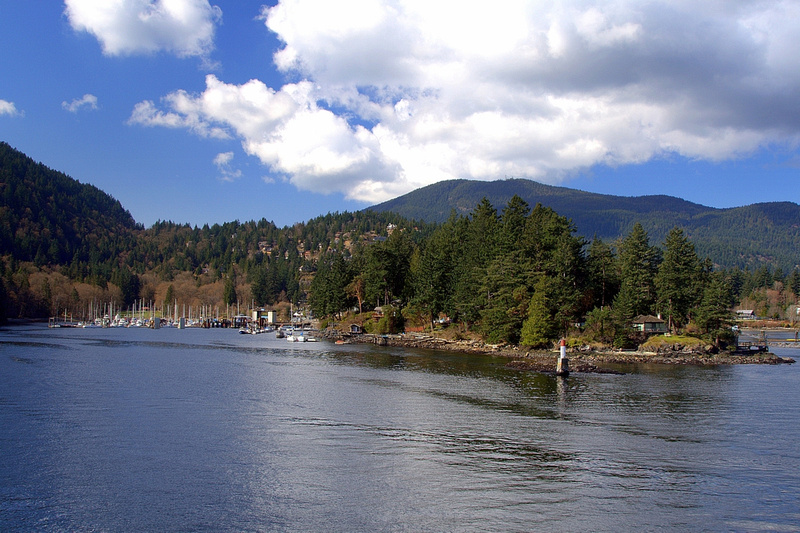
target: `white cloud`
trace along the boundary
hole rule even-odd
[[[221,9],[210,5],[207,0],[65,0],[65,12],[73,29],[92,33],[101,44],[104,54],[111,56],[147,53],[166,51],[182,57],[195,56],[207,56],[213,47],[215,25],[221,18]]]
[[[82,98],[73,100],[70,102],[62,101],[62,107],[66,110],[72,113],[77,113],[82,108],[88,108],[94,110],[98,109],[98,101],[97,97],[91,94],[85,94]]]
[[[379,143],[373,134],[361,126],[351,127],[345,118],[319,106],[315,86],[308,82],[286,85],[277,92],[256,79],[241,85],[225,84],[212,75],[206,77],[206,90],[200,95],[191,95],[182,91],[172,93],[163,99],[169,111],[161,111],[151,102],[147,101],[137,104],[129,121],[133,124],[187,128],[202,136],[217,137],[235,136],[241,139],[246,152],[257,157],[275,173],[288,176],[295,185],[303,189],[326,193],[345,190],[368,175],[371,182],[389,181],[396,175],[387,169],[381,160]]]
[[[231,162],[234,157],[234,153],[230,151],[226,152],[220,153],[214,158],[213,162],[217,167],[221,175],[221,179],[224,181],[231,182],[241,177],[242,173],[241,170],[231,168]]]
[[[17,109],[14,103],[1,99],[0,100],[0,115],[16,116],[22,114]]]
[[[201,135],[239,138],[246,152],[259,158],[274,174],[283,175],[299,187],[315,191],[341,191],[351,198],[376,202],[446,178],[496,179],[510,174],[555,183],[593,165],[641,163],[669,152],[709,161],[735,158],[766,145],[800,143],[800,59],[796,52],[800,8],[796,2],[780,1],[699,4],[685,0],[642,2],[632,0],[537,2],[508,0],[497,5],[429,0],[282,0],[275,6],[262,8],[264,22],[284,43],[273,59],[280,70],[302,80],[274,90],[256,79],[241,85],[227,84],[209,75],[204,93],[192,95],[179,91],[164,97],[162,111],[151,102],[139,103],[130,122],[187,128]]]
[[[200,116],[200,110],[190,102],[191,98],[187,93],[180,91],[169,95],[163,99],[174,111],[164,113],[157,109],[153,101],[144,101],[136,104],[128,123],[154,127],[158,126],[172,128],[185,128],[203,137],[223,139],[229,139],[230,135],[225,128],[212,125]]]

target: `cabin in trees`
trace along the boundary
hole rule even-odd
[[[665,321],[655,316],[649,315],[640,315],[633,319],[632,326],[634,330],[646,333],[663,333],[667,332],[667,326]]]

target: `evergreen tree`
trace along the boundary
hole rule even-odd
[[[527,317],[522,326],[520,344],[535,347],[544,347],[558,337],[559,324],[554,315],[553,304],[549,295],[551,291],[550,282],[547,277],[541,276],[536,284],[529,304]]]
[[[500,255],[489,265],[481,287],[481,293],[486,295],[486,303],[481,311],[482,329],[488,341],[493,343],[504,342],[515,344],[519,341],[522,325],[527,315],[527,309],[530,299],[530,289],[533,285],[532,272],[529,261],[522,257],[518,251],[513,253]]]
[[[411,274],[415,290],[412,305],[427,315],[433,329],[433,323],[440,313],[448,310],[452,300],[454,268],[456,243],[454,241],[454,219],[450,221],[436,230],[428,240],[424,248],[419,251],[416,260],[412,262]]]
[[[167,288],[165,296],[163,303],[163,309],[168,309],[172,307],[174,303],[175,297],[174,291],[174,287],[171,283]]]
[[[690,311],[698,301],[703,273],[700,262],[695,252],[694,246],[684,234],[682,230],[676,227],[670,231],[665,241],[665,251],[655,279],[658,308],[667,319],[669,330],[673,331],[687,323]]]
[[[335,315],[346,309],[350,302],[347,292],[347,287],[352,281],[348,266],[340,253],[328,253],[320,260],[317,273],[312,282],[310,292],[309,304],[313,312],[319,317]]]
[[[487,199],[483,198],[474,210],[469,218],[461,219],[455,229],[455,238],[459,244],[455,253],[457,258],[454,278],[452,315],[470,324],[480,320],[480,312],[486,303],[486,295],[480,290],[489,264],[496,256],[499,231],[497,211]]]
[[[659,253],[657,249],[649,245],[649,238],[642,225],[637,222],[630,233],[621,243],[618,258],[620,282],[620,294],[625,290],[624,301],[626,308],[625,315],[632,314],[631,318],[638,316],[652,313],[656,298],[655,281],[659,259]]]
[[[121,304],[123,308],[132,306],[139,297],[139,293],[141,284],[139,276],[124,267],[116,270],[113,274],[111,281],[121,290],[122,296],[122,300]]]
[[[614,329],[613,325],[614,321],[611,308],[607,306],[605,307],[596,307],[586,315],[586,321],[584,331],[588,339],[608,344],[613,344],[614,338]]]
[[[363,256],[363,276],[365,284],[365,293],[366,301],[375,306],[388,305],[389,301],[389,290],[390,284],[389,279],[392,266],[392,257],[386,247],[381,243],[375,243],[365,248]],[[321,274],[318,270],[317,277]]]
[[[557,238],[552,254],[552,262],[553,268],[551,280],[552,299],[555,305],[554,317],[558,323],[560,333],[566,335],[570,325],[582,310],[582,290],[581,281],[585,276],[585,262],[582,254],[583,242],[571,235],[571,228],[568,232],[565,228]]]
[[[262,306],[267,304],[269,299],[267,284],[267,270],[265,266],[258,266],[251,272],[252,276],[251,291],[251,297],[256,306]]]
[[[502,253],[509,253],[515,250],[520,250],[523,237],[525,230],[526,220],[530,212],[530,206],[522,198],[515,194],[509,201],[504,210],[500,219],[500,233],[498,245]]]
[[[787,278],[787,285],[791,290],[796,297],[800,297],[800,268],[795,268]]]
[[[595,238],[589,246],[587,262],[589,296],[592,307],[604,308],[610,305],[614,295],[618,292],[619,282],[615,267],[615,258],[612,248],[600,239]]]
[[[696,320],[703,332],[712,336],[715,343],[719,343],[720,339],[730,334],[730,327],[733,322],[733,314],[731,310],[732,303],[730,286],[722,273],[713,273],[704,289],[701,302],[697,310]]]
[[[223,294],[223,303],[226,305],[235,305],[238,301],[238,297],[235,288],[235,275],[230,274],[226,277],[225,284]]]
[[[411,259],[415,251],[415,246],[406,232],[397,229],[388,237],[384,244],[390,258],[388,273],[389,294],[392,299],[399,298],[406,301],[410,296],[412,291],[412,285],[408,283]]]
[[[619,348],[628,347],[632,338],[632,333],[631,324],[633,319],[641,313],[637,312],[637,305],[639,305],[639,296],[634,285],[627,283],[623,283],[613,302],[612,307],[613,329],[614,327],[613,342],[614,346]]]

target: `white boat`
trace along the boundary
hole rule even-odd
[[[287,336],[287,341],[292,342],[305,342],[306,340],[305,336],[303,335],[302,330],[298,335],[297,333],[296,335],[294,331],[288,335]]]

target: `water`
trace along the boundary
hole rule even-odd
[[[0,330],[0,531],[800,531],[800,366],[640,367],[625,375],[574,374],[566,378],[507,370],[498,358],[327,343],[291,344],[268,335],[240,335],[231,330],[56,329],[34,326]]]

